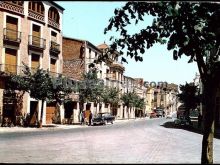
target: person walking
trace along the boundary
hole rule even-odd
[[[89,126],[91,126],[92,118],[92,112],[90,112],[89,117]]]
[[[202,117],[201,113],[199,113],[198,118],[198,128],[201,128],[202,121]]]
[[[81,118],[81,125],[84,125],[84,112],[81,112],[80,116]]]

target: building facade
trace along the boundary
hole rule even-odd
[[[17,101],[7,96],[5,89],[4,91],[5,79],[7,78],[7,74],[22,74],[23,63],[29,66],[34,71],[38,66],[43,69],[49,69],[52,75],[56,76],[58,73],[62,73],[62,47],[60,46],[62,43],[62,17],[64,9],[62,7],[51,1],[0,1],[0,50],[0,66],[1,72],[5,73],[6,76],[1,76],[1,80],[0,101],[1,99],[0,107],[3,117],[9,117],[15,122]],[[40,116],[36,114],[36,112],[40,113],[41,101],[37,101],[31,97],[26,93],[23,97],[22,114],[30,114],[32,121],[30,121],[34,124]],[[55,103],[49,104],[45,103],[44,110],[43,124],[47,124],[52,123],[53,114],[55,113],[56,107]]]

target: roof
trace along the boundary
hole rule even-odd
[[[53,1],[47,1],[49,2],[61,10],[63,11],[66,10],[55,2]]]
[[[124,75],[125,78],[135,80],[134,78],[127,76]]]
[[[101,53],[101,50],[93,44],[87,40],[85,40],[74,38],[63,36],[64,39],[74,40],[79,42],[83,42],[81,43],[86,42],[88,46],[92,48]]]
[[[110,47],[106,44],[104,43],[97,46],[99,49],[105,49]]]

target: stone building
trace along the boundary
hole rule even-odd
[[[63,75],[77,82],[83,80],[83,74],[88,72],[91,65],[92,64],[94,64],[94,60],[97,60],[98,56],[102,53],[97,47],[90,42],[86,40],[84,40],[73,38],[67,37],[63,37],[63,58],[64,62],[63,67]],[[68,103],[70,105],[65,105],[65,117],[66,119],[70,119],[72,115],[73,124],[74,123],[81,121],[79,117],[80,109],[78,93],[76,93],[72,95],[72,102]],[[102,111],[106,111],[106,108],[109,109],[109,107],[107,107],[103,104],[96,104],[92,103],[88,102],[90,103],[84,103],[83,111],[84,109],[89,116],[89,114],[90,110],[94,115],[98,112]],[[107,66],[103,64],[105,63],[103,62],[94,65],[97,69],[98,73],[98,75],[97,75],[99,79],[103,79],[106,74],[105,72]]]
[[[0,111],[3,117],[8,117],[15,122],[16,118],[16,109],[18,102],[13,96],[6,96],[5,85],[5,79],[7,78],[7,74],[22,74],[22,61],[32,69],[34,69],[39,66],[44,69],[49,69],[52,75],[56,76],[58,73],[62,73],[62,47],[60,46],[62,43],[62,18],[64,9],[62,7],[51,1],[0,1],[0,50],[0,69],[3,74],[0,77],[1,86],[0,93]],[[33,125],[40,116],[36,112],[40,113],[41,101],[37,101],[31,97],[26,93],[23,97],[22,113],[23,115],[29,113],[31,117]],[[43,124],[47,124],[52,123],[52,119],[56,109],[56,103],[51,103],[49,104],[45,103],[44,108]]]

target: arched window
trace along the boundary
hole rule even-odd
[[[59,24],[59,18],[60,20],[59,14],[56,8],[52,7],[51,6],[48,12],[48,17],[55,22]]]
[[[44,7],[42,3],[43,2],[35,1],[30,1],[29,4],[29,10],[33,11],[42,15],[44,15]]]
[[[9,3],[14,4],[19,6],[23,6],[23,1],[6,1]]]

